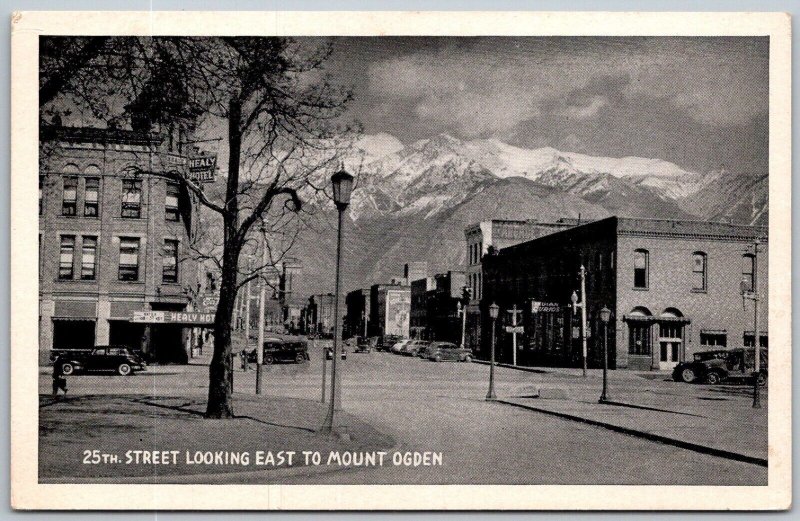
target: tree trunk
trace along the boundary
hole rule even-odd
[[[240,102],[235,99],[230,101],[228,134],[229,144],[229,156],[225,211],[223,215],[224,238],[222,271],[219,302],[215,316],[214,329],[214,351],[209,369],[209,388],[206,418],[230,418],[234,416],[232,401],[232,381],[230,377],[233,370],[231,347],[231,323],[237,292],[238,276],[238,262],[242,244],[237,234],[239,213],[237,196],[238,192],[239,165],[241,150],[241,132],[239,125],[241,110]]]

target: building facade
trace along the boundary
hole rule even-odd
[[[753,345],[753,313],[751,300],[743,301],[740,287],[743,283],[760,294],[760,345],[768,345],[768,253],[766,228],[706,222],[619,218],[611,217],[512,246],[483,258],[484,296],[480,308],[484,331],[481,356],[486,356],[491,325],[487,307],[494,301],[501,307],[501,316],[496,325],[498,358],[506,363],[512,359],[511,336],[502,328],[509,323],[506,311],[517,305],[524,332],[518,335],[518,363],[524,365],[556,365],[579,366],[582,362],[580,315],[572,310],[570,299],[574,291],[580,302],[580,267],[585,267],[588,357],[589,366],[600,367],[604,329],[599,319],[600,308],[608,307],[613,314],[606,330],[611,367],[645,370],[668,369],[700,350]],[[761,240],[757,257],[754,253],[754,240]]]
[[[355,336],[367,337],[369,333],[368,327],[370,315],[370,288],[354,290],[348,293],[345,298],[345,302],[346,310],[344,328],[344,338]]]
[[[335,321],[334,317],[335,299],[332,293],[326,294],[318,294],[310,297],[308,303],[306,313],[307,320],[309,321],[310,327],[309,333],[315,335],[326,337],[333,337]]]
[[[412,338],[426,340],[430,340],[430,334],[428,318],[428,302],[430,292],[434,290],[436,286],[436,279],[433,277],[426,277],[412,281],[411,286],[410,329],[410,334]]]
[[[150,360],[161,362],[185,362],[191,353],[193,328],[179,322],[156,324],[134,322],[134,313],[145,311],[183,312],[194,310],[204,276],[198,276],[201,270],[189,251],[196,231],[198,204],[174,174],[187,164],[174,140],[150,133],[125,130],[42,126],[40,135],[39,273],[40,287],[39,353],[41,362],[47,360],[51,349],[76,348],[113,344],[141,349]]]
[[[466,257],[465,280],[471,297],[467,309],[465,346],[475,351],[479,348],[482,336],[481,331],[480,304],[484,292],[483,287],[482,259],[489,251],[495,251],[551,233],[578,225],[581,220],[565,218],[551,223],[532,220],[504,220],[496,219],[477,223],[466,228],[465,233],[467,255]]]
[[[370,321],[369,326],[370,336],[376,336],[382,338],[390,335],[409,338],[410,332],[411,287],[397,283],[391,284],[376,284],[370,287]]]

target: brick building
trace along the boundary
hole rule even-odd
[[[368,326],[370,315],[370,289],[366,288],[352,291],[348,293],[345,298],[346,311],[344,325],[344,337],[347,338],[354,336],[368,336]]]
[[[430,340],[430,334],[428,318],[428,302],[430,292],[434,290],[436,286],[436,279],[432,276],[411,281],[410,334],[412,338]]]
[[[410,313],[411,287],[396,282],[391,284],[376,284],[370,287],[370,303],[369,336],[377,336],[381,338],[387,335],[394,335],[406,338],[410,337]]]
[[[497,341],[499,360],[511,361],[511,335],[503,333],[506,311],[514,305],[523,310],[522,321],[525,330],[519,339],[518,363],[525,365],[580,365],[579,315],[574,315],[569,305],[572,292],[579,289],[579,269],[582,264],[586,269],[586,287],[589,364],[596,367],[601,364],[602,332],[598,311],[605,305],[613,312],[608,335],[611,366],[641,370],[668,369],[695,352],[715,347],[739,347],[753,344],[753,324],[752,301],[743,302],[739,287],[743,279],[761,295],[760,344],[767,346],[768,288],[767,228],[707,222],[637,219],[611,217],[505,248],[483,259],[484,297],[481,301],[484,357],[489,345],[488,306],[495,301],[501,308]],[[757,237],[762,241],[754,270],[753,242]]]
[[[564,218],[552,223],[530,220],[505,220],[495,219],[474,224],[465,229],[465,235],[467,250],[467,260],[465,272],[466,284],[471,294],[471,299],[467,307],[466,338],[466,346],[474,351],[479,348],[481,336],[480,304],[483,294],[482,257],[491,250],[497,250],[523,242],[560,230],[574,226],[580,223],[579,219]]]
[[[334,327],[335,323],[334,316],[334,311],[335,305],[333,292],[326,294],[319,294],[311,296],[306,307],[306,319],[310,327],[309,333],[327,337],[332,337],[334,333]]]
[[[120,344],[142,349],[150,359],[162,362],[185,362],[189,355],[195,329],[179,322],[156,324],[133,322],[133,313],[144,311],[192,311],[201,290],[200,268],[189,253],[189,247],[196,233],[198,204],[172,173],[185,167],[186,161],[174,136],[127,130],[44,126],[40,130],[39,270],[40,290],[39,350],[41,362],[46,360],[52,348],[83,348],[95,345]]]

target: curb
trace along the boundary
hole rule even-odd
[[[499,363],[495,362],[495,367],[500,367],[534,373],[541,374],[552,374],[556,371],[550,371],[542,369],[532,367],[522,366],[516,366],[509,364]],[[489,361],[481,360],[473,358],[471,363],[475,363],[483,365],[491,365]]]
[[[590,419],[574,415],[498,399],[497,402],[507,405],[542,413],[569,420],[604,428],[612,431],[621,433],[701,453],[756,465],[768,467],[768,460],[735,452],[676,439],[648,432]]]

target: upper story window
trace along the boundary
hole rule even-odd
[[[707,255],[702,252],[695,252],[692,256],[692,286],[694,290],[705,291],[707,288]]]
[[[122,194],[122,201],[121,216],[127,218],[141,218],[141,180],[125,179],[123,181]]]
[[[178,183],[171,182],[167,182],[166,186],[165,209],[165,218],[169,221],[179,221],[179,208],[178,203],[179,191],[179,187]]]
[[[73,279],[74,273],[74,260],[75,240],[75,236],[66,235],[61,237],[59,264],[59,272],[58,279],[65,280]]]
[[[119,270],[118,278],[122,281],[137,281],[139,273],[139,262],[140,238],[126,238],[124,237],[120,239]]]
[[[77,198],[78,178],[73,176],[63,177],[62,214],[72,216],[76,215]]]
[[[84,216],[91,217],[98,217],[99,201],[99,178],[95,177],[87,177],[85,180],[84,203]]]
[[[173,283],[178,282],[178,240],[164,240],[163,261],[163,269],[162,274],[163,282],[168,283]]]
[[[727,347],[727,333],[716,333],[700,332],[700,344],[703,346],[710,346]]]
[[[755,258],[752,254],[745,254],[742,258],[742,288],[746,291],[754,292],[754,286],[755,276],[754,272]]]
[[[95,280],[96,276],[96,265],[97,237],[95,236],[84,236],[82,239],[81,266],[81,280]]]
[[[649,287],[649,254],[648,250],[638,249],[634,251],[634,288],[641,288],[645,289]]]

